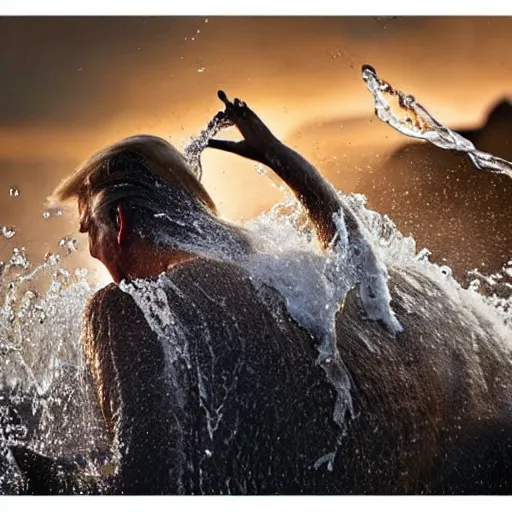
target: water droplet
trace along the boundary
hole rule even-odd
[[[59,241],[59,246],[66,251],[67,256],[68,255],[72,253],[77,251],[77,240],[70,235],[68,235],[64,237]]]
[[[206,18],[204,22],[205,24],[208,23],[208,18]]]
[[[12,197],[17,197],[19,196],[21,192],[19,188],[12,186],[11,188],[10,186],[9,195]]]
[[[54,254],[50,252],[49,252],[45,254],[44,258],[46,263],[51,266],[55,266],[59,264],[61,260],[61,258],[58,254]]]
[[[61,268],[54,272],[52,276],[52,281],[50,285],[50,291],[54,293],[58,293],[66,283],[68,283],[70,279],[70,273],[66,270]]]
[[[15,234],[15,230],[11,227],[3,226],[1,230],[2,234],[5,237],[3,238],[9,239],[13,238]]]
[[[198,34],[200,34],[200,30],[199,29],[195,32]]]
[[[25,248],[22,247],[21,249],[15,248],[13,250],[13,254],[9,262],[10,266],[19,266],[23,268],[27,268],[29,265],[28,261],[26,257],[26,253]]]
[[[267,175],[266,169],[265,168],[262,164],[258,163],[259,164],[255,164],[255,168],[256,172],[260,175]]]
[[[43,212],[43,218],[46,219],[50,218],[50,217],[54,216],[58,217],[63,215],[63,213],[62,209],[55,207],[51,207],[53,208],[49,208]]]
[[[206,69],[205,67],[201,67],[196,70],[200,73],[204,72]]]

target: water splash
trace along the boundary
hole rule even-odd
[[[22,269],[26,269],[30,266],[26,255],[26,251],[24,247],[20,249],[14,247],[12,255],[9,261],[9,268],[16,267],[21,267]]]
[[[64,258],[60,254],[47,253],[41,263],[31,262],[25,248],[14,248],[9,261],[2,265],[0,276],[0,494],[16,492],[17,473],[6,447],[18,443],[51,456],[79,452],[88,453],[106,444],[93,392],[87,378],[79,340],[82,314],[87,299],[93,290],[87,281],[87,273],[83,270],[69,271],[61,267]]]
[[[55,207],[52,208],[49,208],[43,211],[42,215],[45,220],[50,218],[51,217],[55,216],[56,217],[64,215],[62,209]]]
[[[21,248],[15,250],[0,285],[4,298],[0,313],[0,443],[18,442],[48,454],[90,452],[104,441],[93,396],[87,380],[79,343],[81,317],[85,302],[94,290],[87,284],[84,273],[70,272],[62,268],[63,254],[48,253],[41,264],[33,265],[29,262],[26,252]],[[263,283],[269,283],[282,292],[289,313],[324,341],[333,333],[332,318],[340,297],[338,293],[350,280],[345,267],[330,267],[334,275],[326,275],[327,256],[321,252],[310,225],[297,223],[303,212],[296,199],[288,198],[245,226],[256,237],[264,241],[264,251],[244,261],[237,260]],[[512,319],[512,311],[482,297],[480,286],[465,291],[451,276],[443,274],[442,268],[428,261],[429,250],[417,251],[413,237],[403,236],[389,218],[367,209],[365,196],[360,195],[344,195],[345,200],[365,228],[380,259],[387,265],[412,268],[435,279],[446,292],[461,302],[461,307],[474,307],[497,325],[496,317]],[[340,428],[340,440],[343,435],[347,419],[354,414],[350,377],[339,354],[328,351],[322,354],[322,343],[317,346],[320,364],[338,395],[333,416]],[[166,339],[171,331],[182,327],[176,321],[168,304],[161,297],[161,286],[170,286],[164,275],[157,287],[149,289],[147,283],[135,283],[125,289],[136,298],[148,321]],[[170,346],[166,355],[168,368],[178,356],[187,359],[187,346]],[[332,466],[338,448],[326,445],[326,455],[316,460],[315,467]],[[512,261],[505,265],[500,275],[486,276],[489,284],[503,283],[512,273]],[[46,289],[38,289],[35,278],[47,275],[51,280]],[[3,478],[12,483],[12,473],[5,473]],[[368,347],[372,348],[372,340],[365,340]],[[325,346],[332,347],[334,343],[331,339]],[[217,419],[212,416],[212,429]],[[484,283],[483,276],[474,274]],[[29,422],[19,419],[29,417]]]
[[[75,251],[73,236],[66,235],[59,243],[59,253],[46,253],[43,263],[31,264],[24,248],[15,248],[9,262],[0,264],[0,293],[3,300],[0,309],[0,450],[6,443],[19,442],[50,455],[92,450],[104,440],[94,399],[86,375],[79,342],[81,317],[87,298],[94,292],[83,271],[71,272],[61,266],[66,256]],[[333,350],[333,318],[343,298],[359,275],[354,265],[358,258],[342,244],[328,256],[322,253],[302,209],[289,192],[285,200],[245,226],[261,243],[262,251],[246,260],[228,250],[214,254],[219,258],[236,260],[258,278],[254,283],[269,284],[282,292],[288,313],[318,337],[318,360],[338,395],[333,416],[340,427],[353,412],[350,377],[339,354]],[[340,194],[362,225],[380,263],[414,270],[435,280],[444,291],[464,308],[472,307],[497,327],[501,321],[506,329],[502,339],[509,339],[512,322],[512,261],[507,262],[500,273],[487,276],[477,271],[468,290],[464,290],[450,275],[450,269],[430,263],[428,248],[417,251],[414,239],[403,235],[389,218],[367,209],[365,196]],[[142,287],[125,289],[137,298],[148,321],[163,337],[178,327],[168,304],[161,300],[159,288],[150,289]],[[200,154],[208,142],[223,126],[208,127],[199,138],[193,139],[187,157],[197,161],[193,171],[201,177]],[[326,447],[327,454],[317,460],[314,467],[332,466],[336,452]],[[177,357],[176,349],[186,351],[186,347],[170,347],[167,357],[170,363]],[[0,494],[13,476],[10,472],[0,477]],[[198,225],[198,240],[204,240],[207,226]],[[337,220],[341,236],[345,225],[340,216]],[[218,238],[215,232],[207,241],[209,247]],[[47,278],[46,287],[37,282],[40,278]],[[364,340],[368,348],[372,350],[372,340]],[[212,429],[216,420],[212,416]]]
[[[468,272],[468,276],[473,279],[468,283],[468,289],[482,298],[485,302],[491,306],[504,318],[506,325],[512,328],[512,260],[509,260],[502,268],[500,272],[492,273],[487,275],[476,268]]]
[[[164,348],[164,353],[168,375],[172,375],[174,372],[173,366],[177,359],[181,357],[186,361],[187,367],[191,367],[189,358],[187,345],[181,346],[176,340],[183,340],[187,338],[181,333],[186,330],[186,326],[180,326],[177,321],[168,302],[167,296],[164,290],[173,285],[166,275],[164,274],[159,276],[156,281],[151,281],[140,279],[136,279],[129,283],[124,281],[120,282],[120,289],[132,296],[135,302],[143,313],[146,320],[151,329],[156,333]]]
[[[197,178],[201,181],[203,172],[200,159],[202,151],[208,146],[208,141],[216,135],[221,130],[228,127],[233,126],[232,122],[217,114],[208,124],[206,128],[197,136],[190,139],[184,144],[183,152],[188,164]]]
[[[18,187],[12,186],[11,186],[9,190],[9,193],[10,197],[19,197],[21,193],[20,189]]]
[[[2,226],[1,232],[4,237],[5,238],[9,240],[10,239],[14,237],[15,233],[15,232],[14,228],[6,226]]]
[[[275,258],[275,241],[282,245],[283,236],[270,239],[263,233],[266,246],[256,243],[261,248],[260,252],[239,261],[252,275],[259,287],[270,286],[278,291],[285,300],[288,312],[297,322],[316,336],[319,342],[317,347],[318,355],[317,361],[324,370],[327,378],[337,392],[337,399],[334,412],[334,421],[344,430],[346,415],[353,417],[350,377],[338,352],[335,333],[336,315],[351,289],[358,286],[367,320],[381,320],[393,333],[400,333],[403,329],[390,305],[391,299],[387,281],[387,268],[380,258],[366,229],[353,214],[351,207],[343,194],[338,194],[341,209],[332,217],[336,228],[336,236],[327,255],[315,255],[293,252],[291,258],[283,254],[282,248],[278,248],[281,257]],[[215,133],[232,124],[217,125],[218,114],[195,141],[194,154],[198,162],[201,153],[213,133],[209,128],[215,125]],[[301,214],[301,208],[297,200],[281,182],[278,186],[286,194],[286,206],[292,205],[292,218],[295,222]],[[274,173],[268,173],[261,164],[255,164],[256,173],[269,177],[274,184]],[[350,216],[350,224],[357,225],[349,230],[345,221],[345,215]],[[311,300],[311,294],[316,295],[316,300]]]
[[[488,153],[477,150],[473,143],[456,132],[438,122],[413,96],[393,88],[389,83],[378,77],[377,73],[374,68],[365,64],[362,69],[362,76],[374,98],[376,116],[399,132],[407,136],[427,141],[443,149],[466,153],[477,169],[506,175],[512,179],[512,163]],[[398,103],[399,113],[406,116],[404,120],[395,112],[387,97],[392,98]]]
[[[77,240],[71,235],[66,235],[59,241],[59,245],[62,249],[64,251],[65,255],[69,255],[74,252],[76,252],[78,248],[77,245]]]
[[[346,428],[346,420],[355,416],[351,392],[352,388],[349,374],[337,348],[335,336],[335,327],[336,315],[347,294],[360,277],[357,271],[361,267],[355,264],[345,249],[346,245],[342,243],[328,254],[320,250],[319,244],[313,236],[312,226],[306,223],[299,228],[296,221],[303,213],[302,207],[295,198],[290,198],[246,225],[254,235],[260,236],[265,242],[263,251],[250,257],[241,263],[250,273],[258,290],[265,294],[265,287],[269,286],[277,290],[284,299],[288,314],[316,338],[317,362],[323,369],[328,380],[336,392],[336,401],[333,413],[333,419],[340,428],[340,440]],[[279,310],[272,310],[280,323]]]

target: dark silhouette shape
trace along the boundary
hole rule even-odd
[[[355,416],[346,418],[345,431],[332,418],[337,395],[316,360],[319,340],[289,317],[283,297],[270,287],[257,288],[249,272],[237,264],[198,257],[170,270],[163,281],[145,280],[143,287],[150,290],[152,281],[160,293],[159,302],[170,304],[172,318],[166,318],[164,335],[153,330],[131,294],[112,284],[96,293],[87,306],[83,344],[96,375],[104,414],[113,431],[120,452],[119,473],[109,492],[129,494],[308,494],[512,493],[510,447],[512,414],[512,374],[509,332],[471,303],[453,298],[440,284],[412,269],[389,268],[392,306],[405,330],[399,334],[361,317],[362,305],[358,291],[351,291],[336,316],[336,345],[352,382]],[[325,247],[334,233],[331,214],[341,208],[332,189],[309,163],[271,138],[272,134],[243,102],[223,99],[227,116],[240,128],[245,140],[239,143],[212,141],[211,146],[256,159],[269,165],[288,183],[305,206]],[[54,466],[44,459],[23,453],[20,465],[30,480],[38,466],[53,487]],[[347,212],[348,237],[357,236],[357,225]]]

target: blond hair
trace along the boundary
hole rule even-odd
[[[135,214],[134,229],[142,238],[149,238],[158,244],[209,253],[211,248],[223,240],[224,249],[220,248],[222,253],[245,253],[251,245],[243,230],[219,219],[214,202],[188,166],[183,156],[167,140],[149,135],[138,135],[120,141],[98,152],[78,168],[75,173],[62,181],[49,198],[49,204],[61,204],[72,199],[78,199],[80,214],[80,232],[87,232],[91,227],[91,219],[99,229],[112,229],[115,224],[115,208],[122,203]]]
[[[148,135],[137,135],[122,140],[109,146],[98,152],[79,167],[74,174],[64,179],[56,188],[48,200],[53,203],[58,203],[86,195],[91,195],[112,183],[118,182],[122,171],[118,169],[111,169],[109,163],[116,157],[129,153],[145,160],[150,170],[165,183],[172,187],[181,187],[202,201],[207,207],[216,212],[215,204],[202,185],[192,172],[182,155],[167,141],[159,137]]]

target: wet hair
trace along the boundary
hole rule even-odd
[[[78,200],[80,212],[80,232],[89,232],[92,220],[97,229],[115,229],[117,205],[122,204],[131,214],[134,232],[158,245],[194,252],[208,252],[216,243],[222,252],[246,252],[250,245],[245,231],[220,219],[214,202],[188,166],[183,156],[167,140],[149,135],[138,135],[120,141],[98,152],[78,168],[75,173],[63,180],[48,199],[50,204],[63,203],[74,199]]]
[[[180,188],[186,191],[214,213],[217,213],[215,204],[202,185],[189,168],[183,156],[167,141],[159,137],[148,135],[138,135],[124,139],[105,148],[98,152],[77,168],[75,173],[65,179],[58,185],[48,200],[52,204],[65,202],[76,198],[85,206],[93,206],[91,203],[97,195],[106,190],[112,191],[117,186],[130,183],[143,186],[143,177],[156,179],[172,188]],[[119,193],[114,194],[121,200],[123,196],[129,195],[127,190],[127,194]],[[95,200],[96,209],[101,201]],[[110,194],[102,193],[103,199]]]

